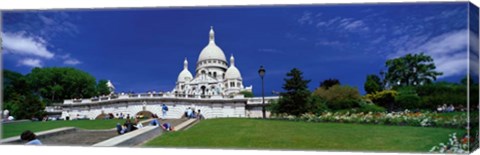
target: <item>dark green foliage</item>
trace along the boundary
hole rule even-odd
[[[320,83],[320,88],[323,88],[328,89],[333,86],[336,85],[340,85],[340,81],[337,79],[328,79],[326,80],[325,80]]]
[[[321,113],[329,111],[329,109],[327,105],[327,102],[323,99],[316,95],[313,95],[313,94],[309,97],[308,101],[311,106],[310,112],[318,115],[323,114]]]
[[[418,54],[408,54],[403,57],[387,60],[386,65],[388,69],[386,74],[385,79],[389,85],[394,86],[411,86],[418,85],[429,84],[436,80],[436,77],[442,75],[443,73],[435,71],[435,65],[431,57],[422,53]]]
[[[420,104],[421,99],[420,98],[413,87],[403,87],[398,90],[398,92],[399,92],[397,96],[395,96],[395,102],[397,106],[397,108],[404,109],[410,109],[410,110],[414,109],[418,109],[421,107]]]
[[[97,95],[109,95],[111,93],[110,90],[107,85],[108,81],[106,80],[99,80],[97,86],[96,84]]]
[[[354,108],[359,107],[359,103],[361,99],[360,92],[359,94],[358,89],[357,89],[353,87],[347,86],[334,85],[328,89],[322,88],[318,88],[313,94],[325,100],[327,105],[329,109],[336,110]]]
[[[239,93],[244,95],[244,97],[254,97],[254,94],[250,91],[242,91]]]
[[[421,99],[421,108],[435,110],[439,106],[445,104],[449,105],[453,104],[457,109],[466,108],[467,100],[467,89],[466,85],[457,84],[453,83],[441,82],[437,82],[439,83],[434,83],[420,86],[416,87],[416,91],[418,95]]]
[[[39,96],[34,94],[27,83],[26,77],[19,73],[7,70],[3,70],[3,89],[4,97],[2,107],[2,109],[7,109],[10,111],[10,115],[14,116],[17,119],[29,119],[33,117],[39,117],[43,116],[43,111],[45,107],[45,103],[40,100]]]
[[[94,77],[87,73],[77,69],[73,68],[61,68],[53,67],[51,68],[34,68],[31,73],[27,75],[28,83],[31,87],[34,92],[39,94],[46,100],[48,104],[55,102],[61,102],[65,99],[78,98],[89,98],[97,95],[96,88],[96,81]]]
[[[366,113],[371,112],[375,113],[376,112],[384,112],[387,110],[383,107],[379,106],[372,103],[360,102],[360,106],[357,111],[358,112],[362,112]]]
[[[370,75],[368,75],[366,81],[364,85],[364,88],[367,93],[368,94],[375,93],[373,92],[378,92],[383,90],[383,85],[379,76],[372,74]]]
[[[278,109],[273,110],[279,113],[285,113],[298,116],[307,112],[311,109],[311,105],[309,104],[308,99],[311,93],[308,89],[307,85],[311,80],[304,80],[302,76],[302,72],[296,68],[287,73],[287,78],[284,79],[286,83],[282,86],[285,92],[280,93],[281,98],[279,100],[277,106],[273,106]]]
[[[397,96],[398,92],[394,90],[384,90],[380,92],[376,92],[372,94],[367,94],[365,97],[377,105],[387,108],[390,111],[392,111],[394,107],[395,100],[395,96]]]

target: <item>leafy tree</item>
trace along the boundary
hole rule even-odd
[[[27,82],[31,87],[34,93],[41,95],[43,99],[47,100],[48,104],[55,102],[61,102],[65,99],[74,98],[88,98],[97,95],[96,86],[96,81],[94,77],[87,73],[77,69],[73,68],[63,68],[53,67],[51,68],[34,68],[27,76]]]
[[[403,57],[387,60],[386,65],[388,69],[385,78],[389,85],[394,86],[410,86],[428,84],[433,82],[436,78],[438,76],[442,75],[443,73],[435,71],[435,65],[431,57],[422,53],[418,54],[408,54]]]
[[[108,87],[107,83],[109,82],[106,80],[99,80],[99,82],[97,84],[96,88],[98,93],[96,94],[101,95],[109,95],[111,93],[109,88]]]
[[[254,94],[250,91],[242,91],[238,93],[245,95],[243,96],[245,97],[254,97]]]
[[[308,101],[308,99],[311,93],[308,89],[307,85],[311,80],[305,80],[302,76],[302,72],[296,68],[294,68],[287,74],[287,78],[284,79],[285,82],[282,88],[286,91],[280,93],[281,98],[279,99],[278,103],[275,107],[275,111],[279,113],[285,113],[299,116],[300,115],[305,113],[309,111],[312,107]]]
[[[329,89],[331,87],[335,85],[340,85],[340,81],[338,79],[334,79],[330,78],[332,79],[328,79],[321,82],[320,85],[321,88]]]
[[[368,94],[375,93],[373,92],[378,92],[383,90],[383,85],[379,76],[372,74],[370,75],[368,75],[366,81],[364,85],[364,88],[367,93]]]
[[[10,111],[10,115],[14,116],[17,119],[29,119],[33,117],[39,117],[43,115],[45,104],[41,101],[39,96],[34,94],[31,90],[28,84],[27,85],[26,77],[19,73],[8,70],[3,70],[3,90],[4,96],[3,100],[2,109],[7,109]]]
[[[334,85],[328,89],[321,87],[316,90],[315,89],[314,95],[318,96],[326,101],[328,108],[333,110],[337,110],[353,108],[358,107],[361,99],[361,96],[358,90],[359,89],[353,88],[355,87],[346,86]]]

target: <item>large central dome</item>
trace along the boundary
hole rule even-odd
[[[226,58],[222,49],[215,44],[213,26],[210,31],[210,39],[209,43],[201,52],[198,59],[197,63],[206,60],[220,60],[224,62],[226,62]]]

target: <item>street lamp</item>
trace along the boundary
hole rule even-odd
[[[264,87],[264,76],[266,71],[265,70],[263,66],[263,64],[258,71],[259,74],[262,80],[262,115],[264,120],[266,118],[265,105]]]

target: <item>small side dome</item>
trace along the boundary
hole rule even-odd
[[[233,54],[230,59],[230,66],[225,73],[225,79],[237,79],[241,80],[242,79],[240,71],[235,67],[234,59]]]
[[[177,81],[178,82],[185,82],[189,80],[193,79],[193,77],[189,70],[188,69],[188,62],[186,58],[185,57],[184,64],[184,68],[180,73],[178,76]]]

